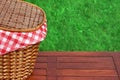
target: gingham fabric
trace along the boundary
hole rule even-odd
[[[18,50],[19,48],[23,48],[31,44],[34,44],[39,42],[43,40],[44,40],[44,39],[46,36],[47,27],[46,22],[42,25],[42,28],[41,26],[38,30],[31,32],[12,32],[1,30],[0,31],[0,55],[6,54],[12,51]]]

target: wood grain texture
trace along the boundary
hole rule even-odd
[[[115,52],[40,52],[38,56],[34,72],[33,73],[28,80],[120,80],[120,56],[119,52],[113,53]]]
[[[120,80],[116,77],[112,77],[108,76],[110,77],[58,77],[58,80]]]

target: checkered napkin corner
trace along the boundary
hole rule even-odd
[[[1,30],[0,31],[0,55],[6,54],[12,51],[18,50],[19,48],[23,48],[31,44],[34,44],[44,40],[46,36],[47,28],[47,26],[46,21],[38,30],[31,32],[25,32],[27,33],[23,32],[12,32]]]

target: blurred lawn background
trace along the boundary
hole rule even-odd
[[[46,39],[40,44],[40,50],[43,51],[120,51],[120,0],[26,0],[26,1],[37,5],[43,9],[46,13],[48,24],[48,31]]]

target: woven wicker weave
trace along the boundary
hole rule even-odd
[[[37,30],[44,22],[46,18],[44,13],[43,10],[36,6],[26,2],[17,0],[0,0],[0,29],[3,30],[19,32],[25,32]],[[0,56],[0,80],[23,80],[27,79],[28,76],[33,72],[34,66],[38,52],[38,49],[39,43],[36,44],[27,46],[27,47],[14,51],[4,55]]]
[[[23,1],[13,0],[0,0],[0,13],[1,11],[0,16],[0,29],[6,30],[9,31],[15,31],[20,32],[33,31],[39,28],[39,26],[43,24],[45,20],[45,12],[44,14],[43,10],[36,6],[29,3]]]
[[[0,80],[25,80],[33,71],[34,67],[34,63],[35,63],[38,52],[38,44],[33,44],[35,45],[28,46],[25,48],[18,50],[12,52],[3,56],[0,56]]]

